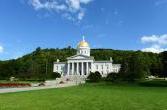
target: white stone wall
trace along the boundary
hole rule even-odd
[[[53,72],[57,72],[61,74],[65,73],[66,71],[66,63],[62,63],[56,62],[55,64],[54,62]]]
[[[112,72],[118,73],[120,71],[121,65],[122,64],[113,64]]]
[[[101,74],[106,76],[108,73],[112,72],[112,62],[95,62],[94,61],[93,66],[92,70],[93,68],[92,72],[93,72],[97,71],[101,73]]]
[[[118,73],[120,71],[121,65],[119,64],[112,64],[112,62],[93,62],[91,66],[93,66],[91,68],[91,72],[96,72],[96,71],[100,72],[102,76],[107,76],[107,74],[113,72]],[[61,74],[67,74],[67,64],[65,63],[54,63],[54,65],[53,72],[57,72]]]
[[[104,62],[92,62],[91,67],[92,65],[91,70],[91,72],[96,72],[96,71],[100,72],[102,76],[105,76],[109,73],[113,72],[118,73],[120,71],[121,65],[119,64],[112,64],[112,62],[106,62],[108,61]],[[59,62],[60,63],[55,62],[57,63],[54,63],[53,72],[57,72],[61,74],[65,74],[66,76],[67,72],[67,63],[63,63]],[[80,62],[78,60],[74,62]]]

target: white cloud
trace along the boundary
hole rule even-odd
[[[80,5],[80,0],[67,0],[67,2],[70,8],[74,9],[75,10],[79,10],[81,8]]]
[[[162,48],[161,46],[157,45],[152,45],[151,47],[142,49],[142,51],[147,52],[159,53],[165,51],[167,51],[167,48]]]
[[[159,53],[165,51],[167,51],[167,46],[166,48],[167,44],[167,34],[163,34],[165,35],[156,35],[148,36],[144,36],[141,38],[141,42],[145,44],[147,43],[151,45],[150,47],[142,49],[142,51],[148,52]]]
[[[147,36],[143,36],[141,39],[142,42],[145,43],[155,43],[161,45],[167,45],[167,34],[163,34],[165,35],[157,35]]]
[[[153,36],[143,36],[141,39],[142,42],[145,43],[150,43],[157,42],[158,41],[158,37],[155,35],[151,35]]]
[[[57,11],[65,10],[68,8],[63,4],[58,4],[58,2],[54,1],[51,2],[47,1],[43,3],[43,2],[40,1],[42,0],[30,0],[29,3],[33,6],[35,10],[45,9],[49,10],[53,9]]]
[[[0,53],[3,53],[4,51],[4,49],[1,45],[0,47]]]
[[[85,14],[84,12],[80,12],[78,15],[78,20],[82,20]]]
[[[85,15],[85,11],[84,10],[86,9],[83,7],[91,2],[93,1],[91,0],[48,0],[50,1],[46,0],[29,0],[30,5],[33,6],[34,9],[36,10],[40,10],[42,9],[54,11],[60,13],[63,17],[67,17],[68,20],[70,17],[70,21],[72,18],[72,20],[74,19],[78,20],[82,20]]]

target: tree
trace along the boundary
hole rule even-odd
[[[127,74],[126,78],[127,77],[129,81],[133,81],[137,80],[144,79],[147,74],[149,74],[148,64],[147,63],[147,59],[145,59],[145,57],[142,53],[136,52],[137,53],[133,54],[129,60],[128,67]]]
[[[142,52],[138,51],[136,52],[130,56],[128,57],[130,58],[125,59],[122,64],[121,67],[119,74],[119,77],[121,80],[132,81],[144,79],[146,76],[150,74],[150,68],[149,70],[150,64],[148,57],[143,54]]]
[[[162,70],[163,69],[162,64],[160,61],[159,63],[155,63],[151,64],[150,69],[151,75],[156,76],[163,77]]]
[[[91,72],[87,78],[88,82],[99,82],[100,81],[102,77],[100,73],[97,71],[95,73]]]
[[[56,48],[56,49],[50,48],[52,49],[41,49],[39,46],[35,51],[15,60],[1,61],[0,62],[0,78],[3,79],[7,79],[11,76],[16,76],[17,78],[24,79],[34,79],[34,80],[50,78],[52,77],[53,69],[53,62],[57,60],[58,58],[61,61],[65,62],[67,57],[71,56],[76,54],[76,49],[69,47],[61,49]],[[91,49],[91,55],[92,57],[93,55],[96,60],[109,60],[112,55],[114,63],[122,64],[121,67],[121,71],[119,75],[121,75],[121,77],[125,79],[129,79],[129,76],[132,77],[135,70],[131,69],[134,68],[139,68],[135,66],[139,65],[136,63],[142,64],[141,68],[145,67],[144,68],[144,72],[146,72],[146,75],[150,74],[149,71],[151,71],[151,75],[158,74],[158,76],[162,76],[162,72],[158,72],[162,66],[160,65],[163,65],[163,76],[167,76],[167,74],[165,71],[166,67],[166,63],[165,62],[166,56],[164,53],[159,55],[154,53],[145,52],[137,51],[124,51],[120,50],[104,49]],[[133,57],[137,57],[137,60],[134,58]],[[142,61],[139,60],[141,59]]]
[[[161,57],[162,65],[163,65],[162,68],[162,72],[164,77],[167,77],[167,51],[165,51],[161,53]]]
[[[121,66],[120,70],[118,74],[119,79],[122,80],[127,80],[129,72],[128,71],[128,62],[129,58],[128,60],[123,60]]]
[[[118,73],[109,73],[106,78],[106,81],[110,82],[114,82],[118,80],[119,76],[118,78]]]

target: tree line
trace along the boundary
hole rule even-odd
[[[8,79],[13,76],[22,80],[37,80],[50,79],[54,78],[55,74],[53,72],[53,62],[54,62],[58,59],[61,61],[66,61],[67,56],[68,57],[76,54],[76,49],[72,48],[69,45],[69,47],[61,49],[58,48],[54,49],[41,49],[39,46],[36,50],[29,54],[25,55],[21,58],[4,61],[0,61],[0,79]],[[122,65],[121,70],[122,74],[120,75],[124,75],[125,78],[132,78],[130,77],[142,78],[149,75],[152,75],[160,77],[166,77],[167,75],[167,70],[166,72],[167,64],[167,52],[163,52],[159,54],[151,53],[152,52],[131,51],[116,50],[108,49],[91,49],[91,56],[94,56],[95,60],[109,60],[111,56],[112,57],[114,62],[113,63],[123,64]]]

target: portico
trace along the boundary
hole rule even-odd
[[[70,75],[78,75],[87,76],[91,71],[91,66],[93,62],[93,60],[91,61],[90,59],[90,61],[85,59],[85,60],[80,61],[78,60],[70,60],[67,62],[67,66],[68,70],[67,68],[67,73],[68,77]]]

